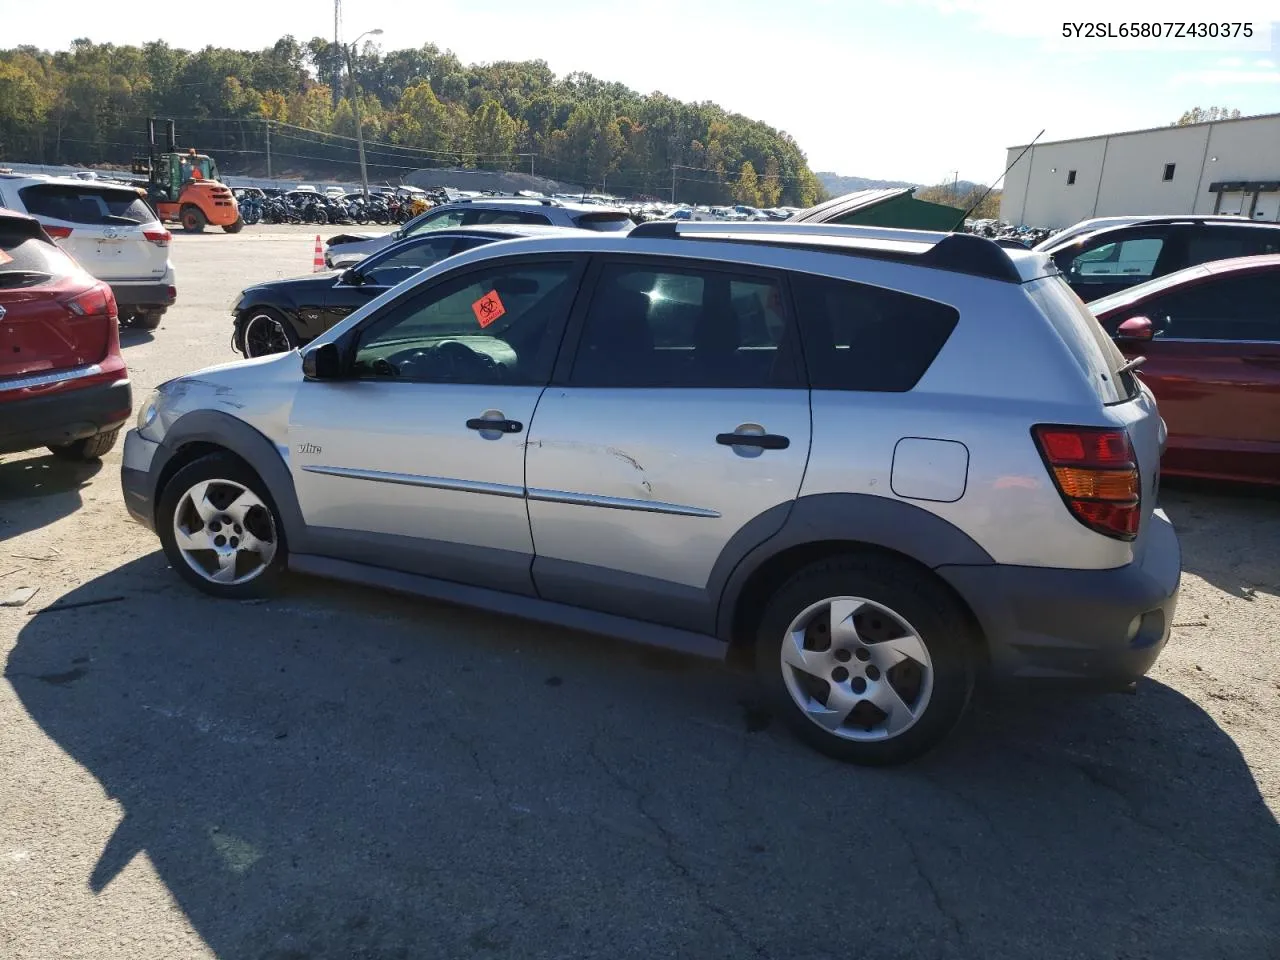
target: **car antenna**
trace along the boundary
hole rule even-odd
[[[986,198],[990,193],[1004,178],[1023,156],[1031,149],[1044,133],[1046,129],[1042,129],[1005,170],[969,208],[964,213],[956,226],[961,227],[971,214]]]

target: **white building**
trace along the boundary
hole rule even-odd
[[[1133,214],[1239,214],[1257,220],[1280,222],[1280,113],[1181,126],[1171,126],[1079,139],[1010,147],[1006,163],[1015,165],[1008,172],[1001,201],[1001,219],[1019,224],[1060,228],[1091,217]]]

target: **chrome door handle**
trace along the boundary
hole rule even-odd
[[[778,450],[787,449],[790,444],[789,438],[783,435],[739,433],[717,433],[716,442],[721,445],[755,447],[771,450]]]
[[[479,431],[495,431],[510,434],[519,433],[524,429],[521,422],[508,419],[495,419],[473,418],[467,420],[465,425],[469,429]]]

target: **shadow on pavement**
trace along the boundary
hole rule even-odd
[[[1257,592],[1280,596],[1280,507],[1280,489],[1172,478],[1162,482],[1161,504],[1177,528],[1182,547],[1184,573],[1196,574],[1217,588],[1235,597],[1249,599]]]
[[[100,461],[66,461],[47,454],[22,453],[0,458],[0,542],[7,541],[21,534],[48,525],[80,508],[82,501],[80,492],[103,467]]]
[[[750,706],[748,679],[727,670],[477,613],[318,582],[296,580],[278,600],[245,604],[209,600],[181,586],[155,553],[85,584],[63,603],[126,594],[126,602],[34,616],[21,632],[5,673],[26,709],[51,739],[86,768],[126,812],[96,864],[85,864],[76,879],[99,893],[143,851],[187,917],[219,957],[261,960],[451,957],[669,957],[872,958],[1263,957],[1280,942],[1279,831],[1235,742],[1194,703],[1169,687],[1147,682],[1140,696],[987,701],[945,748],[907,769],[847,768],[811,753]]]
[[[121,327],[119,332],[121,347],[124,349],[149,343],[155,340],[157,330],[147,330],[126,325]]]

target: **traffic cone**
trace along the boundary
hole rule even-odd
[[[322,272],[327,269],[324,258],[322,244],[320,235],[316,235],[313,258],[313,272]]]

